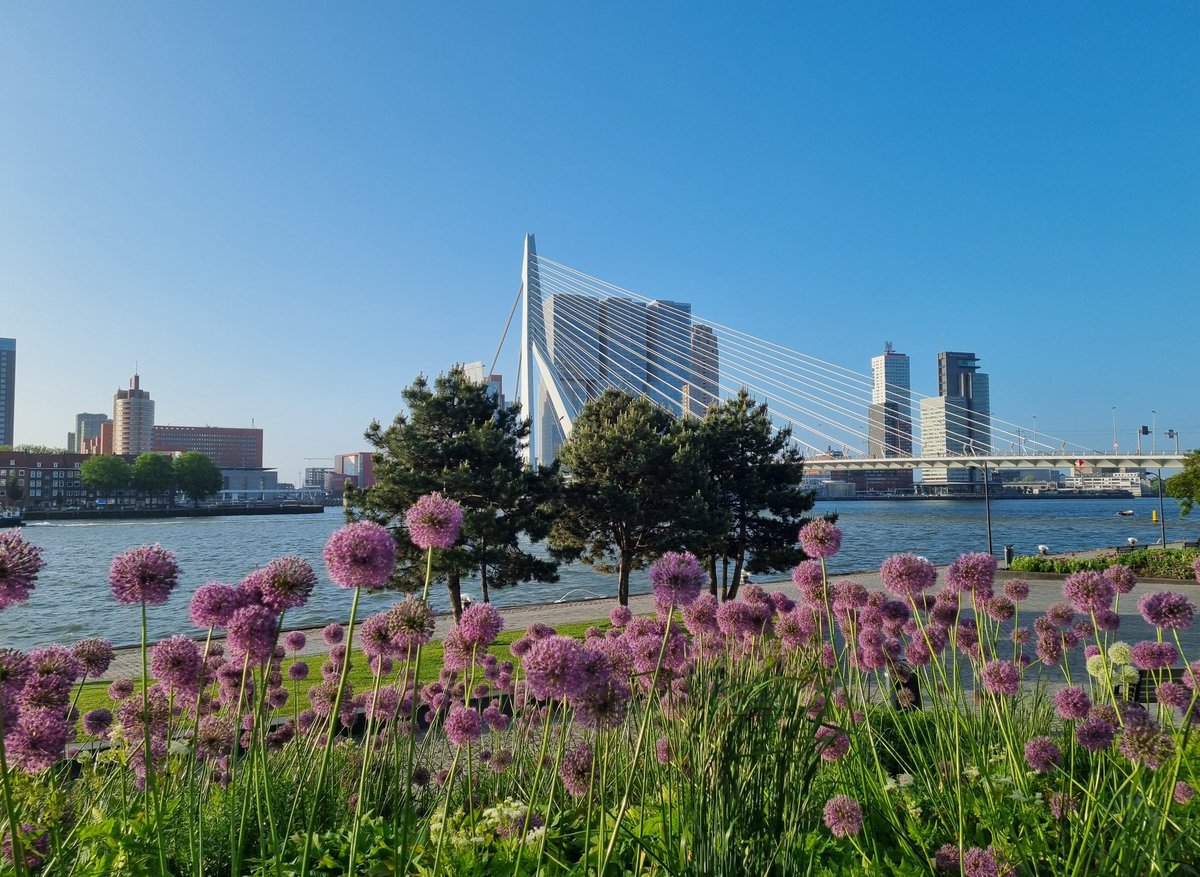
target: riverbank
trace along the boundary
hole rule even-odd
[[[171,508],[48,510],[31,510],[24,513],[24,521],[98,521],[242,516],[312,514],[323,513],[326,507],[318,504],[286,503],[244,503],[190,508],[183,507]]]

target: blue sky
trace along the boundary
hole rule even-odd
[[[161,423],[264,427],[267,461],[290,481],[309,458],[360,449],[366,423],[396,414],[400,391],[418,372],[435,373],[460,360],[491,359],[518,285],[522,236],[533,230],[543,254],[647,295],[691,301],[696,314],[865,372],[886,338],[913,357],[913,389],[936,393],[936,351],[974,350],[991,376],[993,412],[1065,439],[1107,447],[1115,404],[1123,446],[1151,415],[1200,446],[1196,345],[1200,284],[1200,5],[1186,3],[938,4],[204,4],[4,4],[0,30],[0,336],[18,338],[17,442],[62,444],[76,411],[106,411],[137,362]],[[511,344],[500,366],[511,382],[517,348]]]

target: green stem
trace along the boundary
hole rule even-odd
[[[20,877],[24,874],[25,870],[20,837],[20,824],[13,801],[4,743],[4,731],[3,714],[0,710],[0,779],[2,783],[4,803],[12,842],[13,861],[16,874]]]
[[[168,873],[166,865],[165,839],[162,825],[161,802],[156,792],[156,781],[151,750],[148,701],[149,680],[147,650],[147,616],[145,599],[141,603],[141,638],[142,692],[143,709],[142,718],[144,748],[142,753],[146,776],[146,789],[150,804],[153,809],[155,820],[155,831],[160,873],[165,877]]]

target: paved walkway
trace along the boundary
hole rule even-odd
[[[539,621],[552,627],[566,624],[604,621],[615,604],[615,598],[607,597],[586,600],[500,608],[507,630],[522,630]],[[1131,594],[1122,596],[1120,604],[1121,627],[1116,637],[1132,644],[1140,640],[1155,638],[1155,630],[1144,622],[1137,610],[1137,602],[1142,594],[1164,590],[1174,590],[1185,594],[1200,608],[1200,584],[1194,581],[1146,580],[1138,583]],[[1001,571],[997,573],[998,584],[1008,579],[1023,578],[1030,583],[1030,598],[1020,605],[1021,624],[1027,625],[1053,603],[1062,601],[1062,576]],[[141,674],[140,648],[119,649],[117,656],[104,679],[135,678]],[[1192,660],[1200,659],[1200,623],[1180,635],[1185,656]],[[874,592],[884,589],[878,572],[865,572],[831,577],[835,580],[856,581]],[[321,628],[305,629],[309,641],[300,656],[324,656],[329,651],[321,636]],[[631,595],[630,608],[636,614],[651,614],[655,611],[652,595]],[[795,598],[796,590],[789,579],[759,582],[767,591],[780,590]],[[442,639],[454,624],[452,614],[437,616],[434,639]],[[939,569],[939,582],[944,580],[945,566]]]

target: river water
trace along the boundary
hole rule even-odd
[[[326,576],[321,554],[326,539],[344,521],[339,509],[328,509],[324,514],[97,522],[31,522],[23,528],[23,537],[44,548],[45,565],[29,603],[0,613],[0,647],[30,648],[55,642],[69,643],[87,636],[104,636],[119,644],[136,644],[140,634],[140,607],[117,604],[110,594],[106,576],[113,555],[142,544],[158,543],[176,553],[181,569],[180,583],[167,605],[148,608],[148,627],[151,640],[190,630],[186,607],[192,591],[209,580],[236,583],[249,571],[281,555],[295,554],[309,559],[321,580],[307,607],[287,613],[287,627],[317,625],[347,617],[351,594],[335,587]],[[844,535],[842,551],[829,563],[832,573],[876,569],[886,556],[908,550],[943,565],[965,551],[987,551],[987,531],[982,501],[921,501],[818,502],[815,512],[837,511]],[[1150,520],[1158,498],[1113,500],[1002,500],[991,503],[994,552],[1000,556],[1006,543],[1014,545],[1017,554],[1031,554],[1043,543],[1054,553],[1124,544],[1130,536],[1147,545],[1160,538],[1159,525]],[[585,565],[562,566],[559,584],[527,584],[491,593],[497,606],[529,604],[616,594],[615,576],[598,574]],[[1166,500],[1167,541],[1200,536],[1200,514],[1181,520],[1174,500]],[[359,617],[384,609],[397,598],[394,594],[363,594]],[[438,612],[449,608],[444,588],[434,588],[431,601]],[[630,588],[636,593],[649,590],[645,573],[633,575]],[[1134,509],[1134,517],[1116,515],[1121,509]]]

